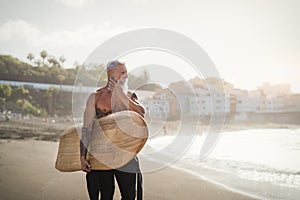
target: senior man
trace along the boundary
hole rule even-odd
[[[107,64],[106,70],[108,79],[107,84],[103,87],[90,94],[87,100],[83,119],[82,136],[80,143],[80,157],[82,170],[86,172],[86,178],[88,193],[91,200],[99,200],[99,191],[101,195],[101,200],[112,200],[114,195],[115,186],[115,182],[114,178],[116,178],[120,191],[123,200],[134,200],[136,196],[136,186],[138,186],[137,197],[138,200],[142,200],[142,189],[141,184],[142,180],[137,156],[121,168],[108,170],[91,170],[91,166],[89,162],[86,158],[88,147],[91,141],[91,136],[93,121],[96,115],[97,119],[118,111],[127,110],[133,111],[139,114],[143,117],[145,112],[144,108],[138,101],[136,94],[128,92],[127,81],[127,69],[124,63],[120,62],[117,60],[113,60]],[[123,169],[129,169],[134,169],[129,171]]]

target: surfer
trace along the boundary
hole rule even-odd
[[[80,158],[82,170],[86,172],[86,178],[88,193],[91,200],[99,199],[99,190],[101,195],[101,200],[112,200],[114,195],[115,185],[114,177],[116,178],[120,191],[123,200],[134,200],[136,196],[136,185],[137,187],[137,199],[142,200],[142,188],[141,184],[142,180],[142,176],[139,169],[139,165],[137,157],[132,160],[121,168],[108,170],[91,170],[91,166],[89,162],[86,158],[87,150],[92,138],[91,134],[94,117],[100,118],[108,115],[114,112],[125,110],[133,111],[139,114],[143,117],[145,112],[144,108],[138,101],[137,94],[128,92],[128,87],[127,80],[128,82],[127,69],[125,64],[117,60],[113,60],[107,64],[106,69],[108,79],[107,84],[103,87],[90,94],[87,100],[83,120],[82,135],[80,143]]]

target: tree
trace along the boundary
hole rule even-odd
[[[7,84],[0,84],[0,97],[7,99],[7,98],[11,96],[12,90],[12,88]]]
[[[60,74],[57,76],[57,78],[60,82],[60,85],[62,85],[62,83],[66,78],[64,75]]]
[[[13,89],[10,97],[10,101],[15,102],[16,102],[20,99],[29,99],[29,91],[22,86],[20,86],[18,87]]]
[[[62,86],[62,82],[67,78],[63,75],[59,74],[57,77],[57,78],[60,82],[60,98],[61,100]]]
[[[44,62],[46,58],[48,55],[48,54],[44,49],[40,54],[41,58],[42,56],[43,61],[43,65],[45,65],[45,62]]]
[[[56,103],[57,99],[56,100],[58,92],[56,88],[51,87],[47,90],[46,95],[46,96],[48,100],[48,113],[52,116],[56,115],[55,114]]]
[[[16,103],[18,105],[20,110],[21,110],[23,116],[24,115],[28,115],[26,114],[35,115],[39,115],[43,112],[40,109],[31,104],[31,102],[30,102],[26,99],[18,99]]]
[[[63,56],[60,56],[59,60],[61,63],[62,68],[63,66],[63,65],[66,60],[66,58],[62,55]]]
[[[3,108],[4,110],[7,108],[5,108],[7,97],[8,99],[11,95],[12,89],[8,84],[1,84],[0,87],[0,102],[1,106],[4,106],[1,109]]]
[[[61,67],[59,61],[57,61],[57,60],[54,56],[50,56],[48,59],[48,61],[52,66],[53,67],[59,67],[60,68]]]
[[[30,52],[27,56],[27,58],[30,62],[34,59],[34,55],[31,53]]]

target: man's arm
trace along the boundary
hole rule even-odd
[[[133,111],[139,114],[143,117],[144,117],[145,111],[144,107],[138,102],[137,98],[130,98],[122,92],[122,89],[119,93],[119,91],[116,92],[116,96],[123,106],[125,106],[128,110]]]
[[[137,94],[135,92],[131,94],[130,95],[130,99],[141,107],[140,109],[142,110],[140,112],[142,113],[139,113],[143,118],[145,114],[145,109],[141,103],[139,102]]]
[[[92,131],[93,122],[95,115],[95,95],[93,92],[88,98],[87,100],[83,118],[83,122],[82,133],[80,143],[80,157],[82,170],[88,172],[90,171],[90,163],[86,160],[87,150],[89,146],[91,141],[92,135],[91,131]]]

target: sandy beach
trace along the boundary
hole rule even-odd
[[[0,189],[1,199],[88,199],[85,183],[85,176],[84,172],[78,172],[64,173],[57,171],[54,167],[58,146],[58,142],[42,141],[30,139],[26,140],[1,140],[0,147]],[[144,200],[151,200],[184,199],[235,200],[252,199],[252,198],[235,193],[200,179],[184,172],[169,167],[152,173],[144,174]],[[115,199],[120,199],[120,194],[116,187]]]
[[[63,173],[56,170],[54,166],[58,147],[58,143],[60,135],[65,128],[74,125],[69,119],[51,119],[47,122],[40,118],[35,119],[23,120],[12,119],[8,122],[1,120],[0,123],[0,199],[88,199],[84,172]],[[200,178],[208,172],[202,170],[198,176],[170,167],[166,168],[149,173],[144,173],[144,199],[148,200],[185,199],[234,200],[253,199],[253,198],[242,194],[231,191],[219,185],[216,185]],[[253,128],[274,128],[287,129],[299,128],[299,125],[275,124],[225,124],[222,131],[225,135],[229,131],[245,130]],[[175,135],[177,123],[170,121],[167,125],[167,135]],[[151,161],[145,159],[141,159],[141,167],[152,165]],[[198,134],[205,132],[209,126],[201,124]],[[121,199],[118,188],[116,188],[115,195],[115,199]],[[159,135],[163,136],[165,133],[159,130]],[[193,133],[192,130],[187,133]]]
[[[58,145],[59,135],[64,129],[73,124],[70,122],[52,123],[44,122],[40,119],[34,120],[12,120],[8,122],[0,121],[0,199],[88,199],[84,172],[76,172],[62,173],[54,168]],[[149,173],[144,173],[144,200],[151,200],[184,199],[235,200],[254,199],[239,193],[234,192],[200,178],[202,174],[195,176],[186,172],[170,167],[169,167]],[[234,130],[247,129],[247,126],[234,126],[226,125],[223,131],[230,131]],[[148,160],[142,159],[142,166],[154,164]],[[115,199],[121,199],[118,188],[116,188],[115,195]],[[276,125],[276,127],[287,128],[280,125]],[[202,129],[203,131],[207,128],[203,125]],[[168,134],[173,135],[171,129]],[[265,129],[271,125],[266,125]]]

